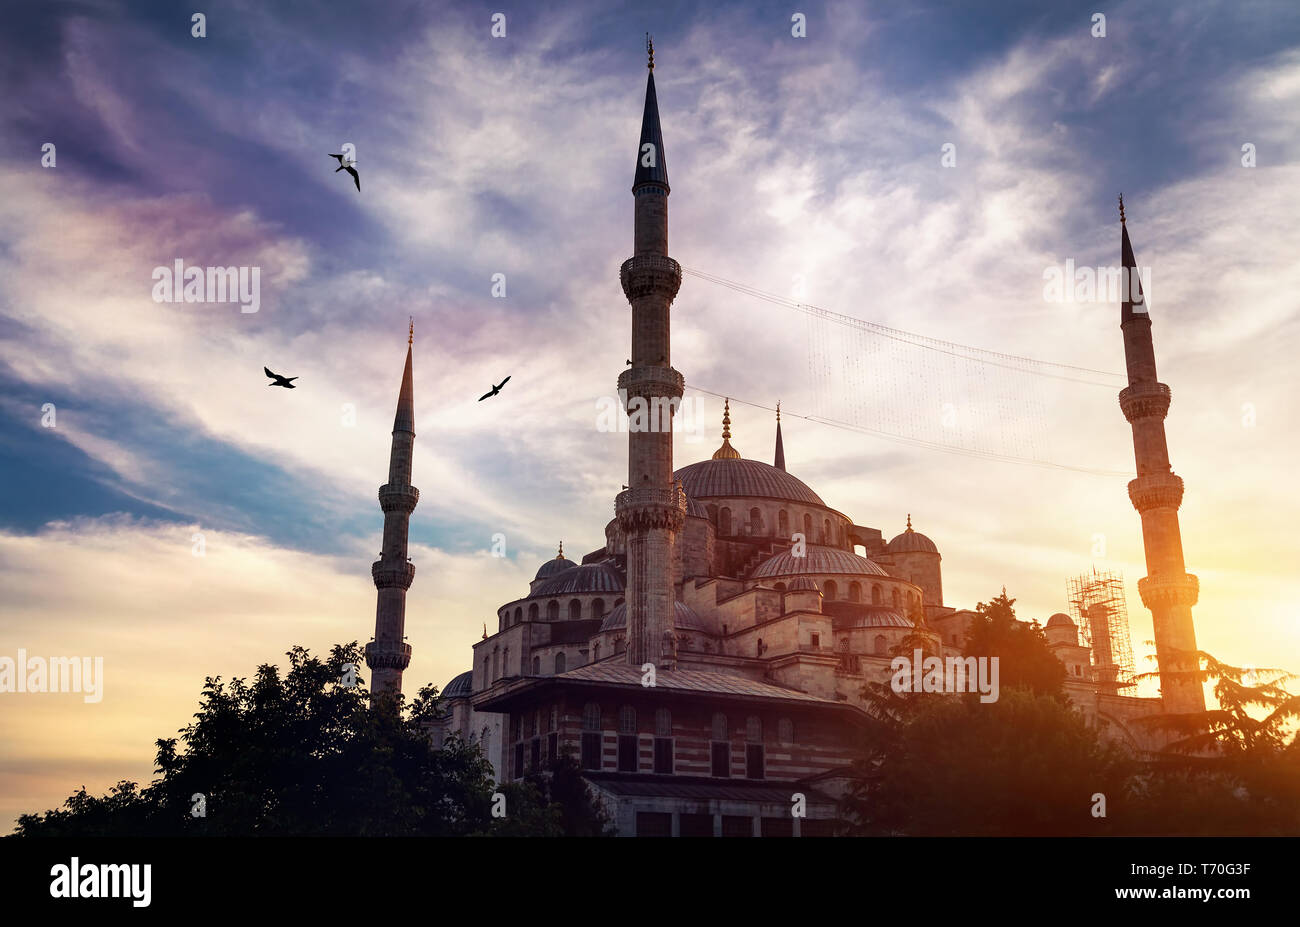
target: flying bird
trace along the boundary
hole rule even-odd
[[[341,154],[330,154],[329,156],[336,158],[340,163],[335,173],[346,170],[354,179],[358,193],[360,190],[360,182],[359,175],[354,166],[356,161],[345,160],[345,155]]]
[[[480,397],[478,401],[482,401],[488,398],[498,395],[505,384],[511,377],[507,376],[501,383],[493,386],[490,392],[487,393]]]
[[[264,366],[264,371],[266,375],[276,381],[266,385],[270,386],[279,386],[291,389],[296,388],[291,381],[298,379],[297,376],[287,378],[274,373]]]

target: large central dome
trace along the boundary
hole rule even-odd
[[[759,461],[740,458],[708,459],[677,470],[673,477],[681,480],[686,494],[693,499],[751,497],[771,498],[826,507],[825,503],[803,482],[783,470]]]

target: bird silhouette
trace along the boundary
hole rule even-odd
[[[266,375],[276,381],[266,385],[270,386],[279,386],[291,389],[296,388],[291,381],[300,378],[296,376],[287,378],[274,373],[264,366],[264,371]]]
[[[488,398],[498,395],[505,384],[512,377],[508,376],[499,384],[494,385],[489,392],[480,397],[478,401],[482,401]]]
[[[334,173],[345,170],[352,175],[355,181],[358,192],[360,191],[360,182],[359,175],[354,166],[356,161],[345,160],[345,155],[341,154],[330,154],[329,156],[336,158],[339,162],[339,166]]]

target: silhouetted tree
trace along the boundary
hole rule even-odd
[[[1015,619],[1014,599],[1008,598],[1005,590],[988,603],[979,603],[968,631],[964,651],[969,656],[999,658],[1000,689],[1026,688],[1038,694],[1044,694],[1064,699],[1065,667],[1049,649],[1043,629],[1037,622],[1024,623]]]

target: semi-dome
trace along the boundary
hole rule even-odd
[[[806,576],[798,576],[789,584],[787,590],[788,592],[809,591],[815,591],[820,593],[820,588],[816,581]]]
[[[674,602],[674,625],[677,629],[694,631],[706,633],[713,633],[696,612],[683,602],[678,601]],[[625,603],[619,605],[604,618],[599,631],[603,632],[625,628],[627,621],[627,607]]]
[[[619,574],[605,562],[585,564],[564,570],[536,587],[529,596],[548,596],[590,593],[620,593],[624,591],[624,583]]]
[[[764,561],[753,573],[753,578],[829,574],[864,575],[888,575],[885,570],[872,561],[857,554],[835,548],[808,544],[805,557],[794,557],[790,551],[783,551]]]
[[[534,578],[534,582],[550,578],[577,566],[575,562],[564,557],[561,543],[557,556],[541,565]]]
[[[776,499],[825,507],[821,498],[799,479],[780,469],[759,461],[741,458],[720,458],[696,462],[676,471],[675,478],[680,479],[688,496],[695,499],[753,497]]]
[[[709,517],[707,509],[702,503],[688,495],[686,513],[688,517],[697,517],[706,519]]]
[[[913,622],[907,619],[902,612],[894,608],[865,605],[858,605],[851,609],[844,607],[846,603],[834,603],[833,613],[835,630],[841,630],[855,628],[914,628]]]
[[[467,671],[452,679],[441,692],[441,697],[446,699],[463,698],[469,697],[472,693],[472,671]]]
[[[924,552],[938,554],[938,549],[934,542],[924,534],[914,531],[909,513],[906,530],[891,540],[887,547],[887,551],[892,554],[897,553]]]

